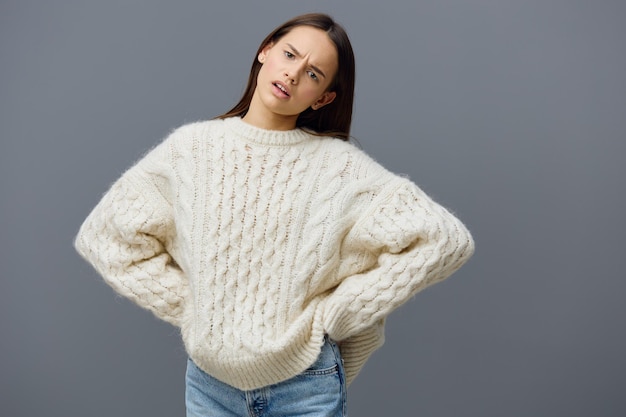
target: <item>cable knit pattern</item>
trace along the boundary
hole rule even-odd
[[[301,130],[275,131],[258,129],[237,118],[192,123],[179,128],[117,180],[82,225],[74,244],[81,255],[88,260],[116,291],[179,328],[188,354],[204,371],[239,389],[247,390],[274,384],[299,374],[315,361],[326,333],[339,342],[349,383],[354,379],[371,354],[384,343],[384,317],[422,289],[449,276],[471,256],[474,244],[468,231],[452,214],[436,203],[409,180],[390,173],[353,145],[337,139],[313,136]]]

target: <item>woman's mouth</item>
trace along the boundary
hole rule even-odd
[[[285,97],[290,97],[290,95],[287,89],[283,84],[276,82],[272,84],[273,85],[277,91],[278,94],[281,95]]]

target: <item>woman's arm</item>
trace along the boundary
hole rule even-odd
[[[188,292],[188,284],[183,272],[166,250],[167,244],[175,234],[171,204],[163,198],[163,187],[157,187],[156,182],[162,178],[151,180],[151,176],[142,169],[142,163],[148,163],[141,161],[124,174],[109,190],[83,223],[75,240],[75,246],[80,255],[90,263],[117,292],[152,312],[160,318],[179,327],[185,298]],[[155,158],[156,149],[146,159]]]
[[[325,302],[324,319],[325,330],[335,340],[342,341],[381,321],[392,311],[423,289],[448,277],[470,258],[474,250],[474,243],[469,232],[457,218],[426,195],[422,190],[406,179],[400,179],[400,183],[378,199],[370,210],[366,211],[355,227],[355,233],[344,243],[349,250],[366,251],[377,259],[376,264],[367,271],[345,278]]]

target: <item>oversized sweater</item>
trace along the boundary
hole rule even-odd
[[[280,382],[301,373],[315,361],[326,334],[339,343],[348,382],[352,381],[373,351],[383,345],[385,317],[419,291],[451,275],[473,254],[472,235],[457,218],[430,198],[409,179],[391,173],[352,144],[333,138],[314,136],[302,130],[276,131],[258,129],[237,118],[192,123],[178,128],[121,176],[111,187],[84,222],[74,243],[77,249],[116,291],[180,329],[187,353],[198,366],[212,376],[239,389],[248,390]]]

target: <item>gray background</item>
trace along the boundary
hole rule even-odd
[[[395,172],[407,174],[438,201],[454,210],[473,232],[477,243],[476,256],[454,277],[420,295],[389,317],[386,346],[375,354],[349,392],[352,416],[626,416],[625,254],[626,102],[626,2],[620,1],[485,0],[260,2],[158,1],[11,1],[0,2],[0,242],[0,416],[183,416],[185,354],[175,329],[117,296],[74,252],[71,243],[78,227],[105,190],[131,163],[178,125],[223,113],[240,97],[257,44],[274,27],[294,15],[309,11],[328,11],[347,28],[357,55],[357,87],[353,133],[367,152]]]

